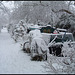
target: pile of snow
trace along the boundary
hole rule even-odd
[[[7,28],[3,28],[2,30],[1,28],[1,32],[7,32]]]

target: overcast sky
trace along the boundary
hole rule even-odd
[[[14,1],[3,1],[2,3],[8,8],[10,9],[14,8]]]

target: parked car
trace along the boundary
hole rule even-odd
[[[62,50],[61,52],[63,45],[63,43],[68,41],[72,41],[70,42],[74,41],[72,33],[68,33],[66,30],[62,29],[55,29],[55,28],[48,25],[49,26],[40,26],[36,25],[34,26],[30,26],[29,28],[30,30],[28,34],[29,34],[28,39],[23,45],[23,50],[31,54],[31,57],[34,59],[39,60],[44,59],[42,60],[47,60],[47,52],[49,52],[51,54],[58,56],[64,56],[61,54]],[[29,46],[29,48],[25,46],[28,44]],[[56,50],[59,49],[59,51]],[[52,52],[53,49],[53,54]]]

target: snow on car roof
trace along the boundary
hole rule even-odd
[[[67,31],[68,30],[64,29],[57,28],[57,30],[63,31]]]
[[[45,26],[38,26],[41,27],[45,27],[50,26],[51,28],[51,25],[47,25]]]
[[[40,29],[41,27],[37,25],[33,25],[35,26],[29,26],[30,29]]]
[[[40,30],[36,29],[29,32],[29,33],[32,38],[37,37],[42,37]]]
[[[38,25],[34,25],[33,28],[39,28],[39,26]]]
[[[48,35],[62,35],[66,34],[63,32],[61,32],[57,34],[49,33],[43,33],[41,34]],[[67,34],[73,34],[71,33],[66,33]]]

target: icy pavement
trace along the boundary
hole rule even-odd
[[[5,28],[1,30],[0,37],[0,74],[47,74],[44,67],[41,65],[45,65],[46,61],[40,61],[42,62],[38,61],[32,61],[30,60],[30,56],[27,55],[29,54],[24,53],[20,48],[20,44],[19,43],[15,43],[13,39],[10,37],[9,33],[8,33],[6,28]]]

